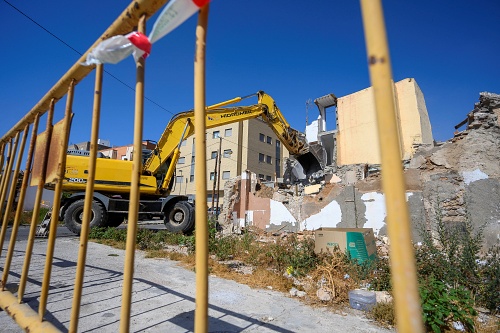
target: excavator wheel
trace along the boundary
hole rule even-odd
[[[187,202],[183,201],[178,201],[170,211],[166,213],[164,221],[165,226],[168,231],[176,233],[188,233],[193,230],[194,226],[195,217],[194,210],[193,206]]]
[[[64,215],[64,222],[67,228],[75,234],[80,235],[83,216],[84,206],[84,199],[80,199],[70,204],[66,211]],[[107,216],[105,207],[99,202],[93,200],[91,209],[92,215],[90,223],[90,227],[102,227],[106,225],[107,220]]]

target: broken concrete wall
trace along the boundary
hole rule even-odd
[[[466,131],[458,133],[451,141],[434,145],[418,145],[413,158],[405,163],[406,196],[411,220],[413,240],[420,242],[422,231],[435,230],[437,221],[442,221],[451,228],[463,229],[465,223],[470,221],[476,230],[484,229],[485,247],[500,243],[500,129],[494,112],[500,103],[498,94],[499,104],[491,103],[482,98],[480,103],[476,105],[482,115],[475,117]],[[248,194],[231,194],[227,197],[247,201],[246,208],[236,205],[231,216],[235,224],[242,226],[256,226],[267,231],[291,231],[312,230],[322,227],[371,227],[377,235],[387,235],[385,200],[381,187],[380,167],[376,165],[356,164],[336,168],[336,174],[326,177],[327,181],[307,186],[299,184],[276,190],[261,187],[256,179],[247,185],[235,184],[232,189],[240,192],[240,188],[248,188]],[[264,208],[269,210],[268,221],[258,215]],[[243,219],[244,223],[237,221]]]

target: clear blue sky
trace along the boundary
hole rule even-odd
[[[370,86],[359,1],[269,1],[213,0],[210,6],[207,51],[207,104],[214,103],[263,90],[271,95],[293,127],[303,131],[306,117],[306,101],[331,93],[341,97]],[[405,1],[388,0],[383,1],[395,82],[408,77],[415,78],[424,94],[435,140],[443,141],[452,137],[454,128],[472,109],[482,91],[500,93],[500,2],[495,0],[458,1]],[[0,107],[1,113],[0,130],[1,136],[21,119],[78,59],[79,55],[7,4],[4,0],[0,0],[0,21],[2,34]],[[173,114],[193,107],[193,69],[195,16],[155,44],[146,66],[146,96],[155,103],[145,101],[144,138],[156,140]],[[78,51],[84,53],[126,7],[129,1],[69,1],[65,0],[39,1],[7,0],[39,24]],[[133,123],[134,91],[105,74],[100,138],[110,140],[112,145],[125,145],[133,142]],[[77,86],[73,110],[75,114],[70,144],[89,140],[94,74]],[[136,71],[131,57],[116,65],[108,65],[104,68],[129,86],[134,86]],[[60,120],[64,111],[64,103],[58,103],[55,120]],[[317,110],[314,106],[309,112],[309,121],[317,117]],[[333,128],[333,112],[329,114],[328,130]],[[150,31],[154,18],[147,23]]]

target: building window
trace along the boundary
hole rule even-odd
[[[211,159],[216,159],[217,157],[217,151],[212,151],[211,154]]]
[[[185,157],[180,157],[178,160],[178,164],[185,164]]]
[[[272,157],[268,155],[266,155],[266,163],[271,164],[272,164]]]
[[[222,178],[223,179],[229,179],[230,177],[230,171],[223,171]]]
[[[194,175],[190,175],[190,182],[194,182]]]
[[[264,175],[263,174],[259,174],[259,179],[264,179]]]
[[[264,162],[265,160],[265,155],[261,153],[259,153],[259,162]]]
[[[272,179],[272,177],[270,176],[266,176],[266,180],[269,181],[273,180]]]
[[[215,172],[211,172],[210,175],[210,180],[214,180],[215,179],[215,175],[216,173]]]
[[[229,137],[232,136],[232,128],[227,128],[229,129],[225,129],[225,137]]]
[[[220,131],[214,131],[213,134],[213,139],[219,138],[220,136]]]
[[[186,140],[184,140],[181,142],[181,146],[186,146],[186,142],[187,144]]]
[[[259,135],[259,139],[261,142],[265,142],[265,135],[261,133]]]
[[[267,142],[268,144],[272,144],[272,138],[269,136],[267,136]]]
[[[183,183],[183,176],[176,176],[176,183]]]
[[[230,149],[226,149],[225,151],[224,149],[223,156],[225,158],[230,158],[232,153],[232,150]]]
[[[218,194],[216,192],[213,196],[212,193],[207,193],[207,202],[211,202],[212,200],[212,195],[215,202],[218,198]]]

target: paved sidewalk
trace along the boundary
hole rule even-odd
[[[361,315],[340,315],[321,309],[312,308],[277,291],[252,289],[245,285],[215,277],[210,277],[209,312],[209,332],[391,332],[375,325]],[[195,290],[195,272],[178,266],[176,262],[164,259],[145,259],[143,252],[137,251],[136,258],[132,303],[131,332],[191,332],[194,328]],[[124,261],[124,251],[90,242],[80,315],[79,332],[119,332],[119,327],[122,285],[122,273]],[[57,239],[51,286],[47,308],[46,318],[64,332],[68,330],[73,293],[73,285],[79,241],[76,237],[66,236]],[[32,308],[37,309],[45,257],[46,239],[36,239],[35,248],[25,300]],[[24,258],[25,240],[16,243],[16,254],[11,269],[14,273],[9,277],[9,285],[17,282]],[[21,332],[18,326],[7,314],[0,312],[0,325],[2,332]]]

